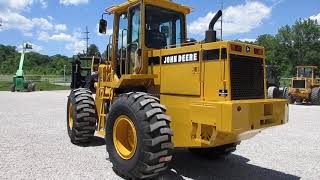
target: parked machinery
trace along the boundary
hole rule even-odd
[[[106,13],[114,15],[112,42],[108,56],[110,60],[98,66],[98,80],[96,84],[96,96],[94,97],[89,89],[81,88],[72,90],[68,99],[67,110],[67,127],[69,136],[72,142],[76,144],[90,142],[95,133],[105,138],[108,153],[115,172],[123,177],[135,179],[155,177],[166,170],[172,158],[172,148],[188,148],[197,155],[211,158],[226,156],[235,150],[240,141],[253,137],[263,129],[287,123],[288,105],[286,100],[276,99],[267,99],[265,68],[265,55],[264,48],[255,45],[229,41],[217,41],[214,25],[223,13],[219,10],[210,23],[204,42],[195,42],[187,39],[187,33],[186,15],[191,12],[191,8],[168,0],[130,0],[125,3],[108,8]],[[101,19],[99,29],[100,33],[106,33],[107,20]]]
[[[92,91],[92,92],[96,92],[95,91],[94,83],[98,81],[98,67],[102,58],[95,56],[88,56],[81,54],[80,54],[73,57],[72,66],[72,72],[71,89],[86,88]]]
[[[19,67],[17,71],[16,72],[15,76],[13,76],[13,83],[11,86],[11,92],[20,91],[26,91],[28,92],[35,91],[35,84],[32,82],[26,81],[25,78],[23,68],[25,58],[25,54],[28,49],[32,49],[32,45],[31,45],[27,43],[23,43],[22,48],[21,56],[20,58]]]
[[[310,103],[316,105],[320,105],[320,81],[318,80],[317,79],[317,75],[318,67],[314,66],[297,66],[296,69],[296,77],[292,77],[292,84],[289,90],[289,94],[288,99],[291,104],[296,103],[294,102],[301,103]]]
[[[280,78],[281,77],[277,76],[277,67],[272,65],[267,65],[266,68],[266,75],[268,94],[268,98],[272,99],[273,98],[277,98],[286,99],[288,98],[289,88],[287,87],[281,87],[280,82]]]

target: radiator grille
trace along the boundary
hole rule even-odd
[[[242,56],[234,55],[230,55],[231,85],[231,96],[232,100],[251,99],[262,99],[265,97],[264,92],[264,74],[263,59],[259,58]]]
[[[293,88],[305,88],[305,80],[293,80]]]

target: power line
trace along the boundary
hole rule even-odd
[[[90,40],[89,35],[90,32],[88,30],[88,26],[86,26],[86,31],[82,33],[86,34],[86,37],[82,39],[86,40],[86,55],[88,53],[89,45],[89,38]]]

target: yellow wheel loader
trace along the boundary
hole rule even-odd
[[[289,87],[288,99],[290,104],[292,104],[296,102],[299,103],[310,103],[316,105],[320,105],[320,82],[317,78],[317,72],[318,68],[315,66],[297,66],[296,69],[297,70],[296,77],[292,77],[292,84],[290,88]]]
[[[108,53],[107,61],[99,65],[98,72],[98,82],[95,83],[96,91],[95,98],[88,89],[81,88],[72,90],[68,99],[68,110],[67,121],[68,133],[72,142],[77,144],[90,142],[95,134],[105,138],[107,151],[115,172],[125,178],[138,179],[153,178],[166,171],[172,159],[172,148],[189,148],[191,152],[201,156],[212,158],[225,156],[234,151],[239,143],[256,135],[263,129],[287,123],[288,119],[288,105],[286,100],[276,99],[267,99],[265,64],[265,55],[264,48],[255,45],[229,41],[217,41],[214,25],[222,14],[220,10],[208,25],[210,29],[206,30],[204,42],[198,42],[187,38],[187,30],[186,17],[191,11],[190,7],[167,0],[130,0],[125,3],[108,8],[100,21],[99,33],[106,33],[107,21],[103,19],[105,14],[113,15],[113,34],[107,47]]]

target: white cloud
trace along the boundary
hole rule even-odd
[[[62,33],[58,33],[60,34],[55,34],[50,37],[50,40],[59,41],[73,41],[74,39],[74,37],[68,34]]]
[[[313,20],[317,20],[317,21],[320,25],[320,12],[319,14],[308,17]]]
[[[82,53],[86,48],[86,41],[82,40],[79,40],[75,41],[71,43],[66,45],[65,48],[69,50],[73,51],[74,54]]]
[[[257,39],[246,38],[242,38],[244,39],[239,39],[240,41],[247,42],[255,42],[256,40]]]
[[[52,30],[54,26],[52,26],[54,25],[47,20],[48,19],[42,18],[33,18],[32,21],[34,26],[36,26],[43,30]]]
[[[59,0],[60,4],[67,5],[65,6],[74,5],[86,4],[90,1],[88,0],[60,0],[60,2]]]
[[[29,19],[15,12],[11,12],[10,10],[6,10],[4,11],[0,11],[0,17],[2,17],[3,24],[2,28],[3,30],[14,29],[20,30],[22,33],[26,33],[30,32],[31,29],[32,31],[33,26],[34,26],[32,21]]]
[[[50,36],[47,32],[41,31],[38,35],[38,40],[42,41],[46,41],[50,40]]]
[[[21,14],[25,9],[29,9],[33,4],[38,3],[43,7],[41,8],[46,8],[48,4],[48,0],[0,0],[0,16],[2,19],[2,24],[1,31],[12,30],[17,30],[21,32],[25,36],[29,37],[33,35],[34,31],[42,31],[41,36],[37,39],[49,39],[45,37],[43,31],[51,32],[54,31],[57,33],[59,32],[63,32],[67,31],[67,26],[64,24],[56,24],[52,22],[54,18],[50,16],[46,18],[41,17],[37,18],[29,18]]]
[[[58,32],[63,32],[67,31],[67,26],[64,24],[56,24],[55,27],[55,31]]]
[[[51,16],[47,16],[47,18],[51,21],[55,19]]]
[[[39,32],[38,36],[38,40],[43,41],[50,41],[48,40],[56,41],[60,41],[71,42],[75,40],[76,38],[71,35],[63,33],[55,34],[51,35],[50,36],[48,32],[42,31],[43,32]]]
[[[234,6],[230,6],[224,10],[223,15],[223,35],[230,35],[249,32],[254,29],[258,27],[262,24],[263,20],[269,17],[273,8],[267,6],[260,2],[254,1],[246,1],[245,4]],[[205,16],[197,19],[188,25],[188,29],[191,34],[203,36],[206,29],[208,29],[209,23],[215,14],[215,12],[210,12]]]
[[[42,8],[44,9],[48,7],[48,2],[44,0],[39,0],[39,4],[40,3]]]
[[[0,6],[1,8],[5,9],[20,10],[18,11],[26,9],[31,5],[33,4],[34,0],[0,0]]]

